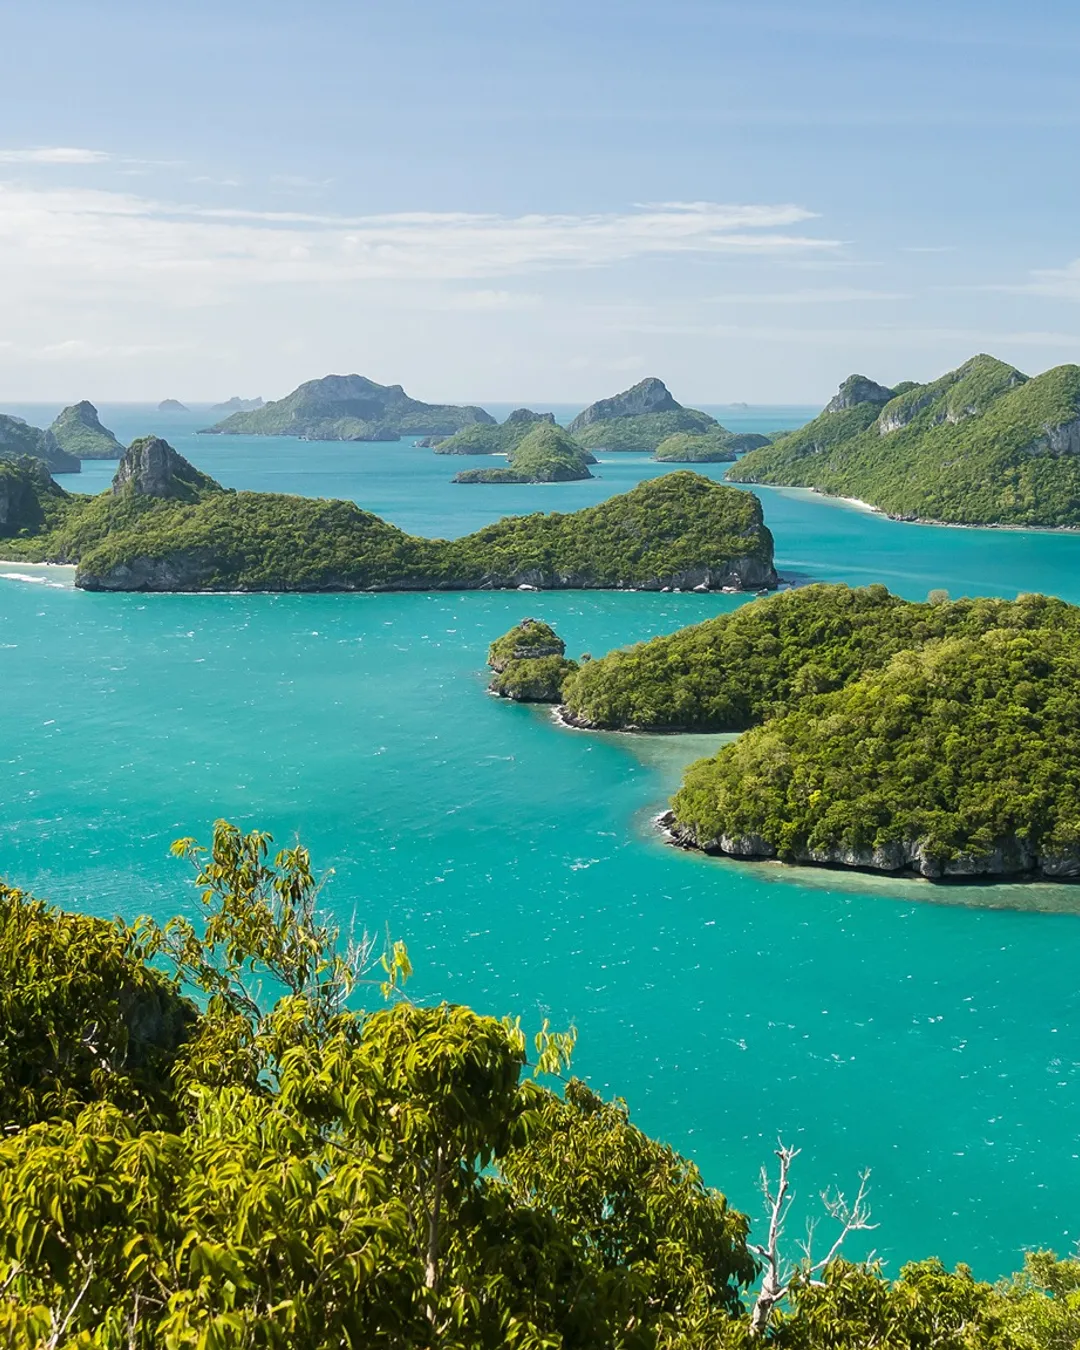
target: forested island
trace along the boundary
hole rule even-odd
[[[552,483],[593,478],[588,465],[597,463],[594,454],[582,448],[563,428],[541,420],[508,450],[508,468],[471,469],[460,472],[453,479],[453,483],[506,484]]]
[[[427,404],[408,397],[400,385],[384,386],[356,374],[342,376],[332,375],[304,383],[282,400],[273,401],[248,411],[237,411],[200,434],[289,436],[322,441],[395,441],[405,434],[424,436],[448,436],[471,424],[494,424],[494,419],[480,407]]]
[[[777,438],[771,446],[752,451],[727,475],[731,481],[808,487],[831,494],[857,498],[899,519],[970,525],[1069,528],[1080,526],[1080,365],[1063,365],[1032,378],[991,356],[979,355],[928,385],[906,382],[891,389],[859,375],[850,376],[821,414],[803,428]]]
[[[525,407],[514,411],[501,423],[474,423],[447,437],[425,437],[419,444],[429,443],[436,453],[472,455],[487,454],[508,454],[539,424],[555,425],[555,418],[553,413],[537,413]]]
[[[50,473],[76,473],[81,471],[81,463],[79,458],[61,447],[52,431],[30,426],[24,419],[0,413],[0,461],[18,460],[27,456],[32,457],[44,464]]]
[[[566,679],[579,668],[578,663],[565,657],[566,644],[548,624],[532,618],[525,618],[500,638],[490,644],[487,663],[493,674],[488,686],[489,692],[520,702],[559,702]]]
[[[634,1125],[625,1102],[606,1100],[571,1071],[576,1033],[529,1028],[457,1004],[413,1002],[406,995],[413,968],[402,942],[348,944],[322,911],[322,882],[302,844],[273,852],[271,836],[217,821],[209,849],[182,838],[172,852],[193,864],[201,912],[162,925],[145,918],[133,926],[60,910],[0,882],[0,1327],[11,1350],[157,1350],[166,1345],[224,1349],[549,1350],[821,1350],[872,1346],[884,1350],[1066,1350],[1080,1338],[1080,1261],[1030,1252],[1021,1273],[994,1286],[933,1259],[908,1264],[894,1278],[877,1263],[844,1259],[844,1242],[872,1225],[866,1173],[855,1196],[830,1205],[817,1251],[784,1236],[783,1205],[755,1227],[687,1160]],[[783,1198],[797,1170],[796,1150],[779,1146],[770,1186]],[[357,994],[374,975],[384,998]]]
[[[734,433],[718,425],[710,430],[702,432],[677,432],[662,439],[655,452],[655,458],[660,461],[686,463],[715,462],[732,462],[741,454],[753,449],[769,445],[771,438],[755,433]]]
[[[718,428],[719,424],[709,414],[684,407],[675,400],[661,380],[650,376],[617,395],[597,401],[585,409],[569,425],[568,430],[581,445],[593,450],[653,452],[668,437],[680,432],[701,433]]]
[[[921,873],[928,877],[1034,874],[1060,879],[1080,878],[1080,608],[1044,596],[949,601],[942,593],[921,604],[903,600],[879,586],[814,585],[742,606],[736,611],[567,670],[544,690],[523,684],[519,697],[561,703],[563,720],[578,727],[653,731],[746,732],[737,742],[689,768],[666,823],[674,838],[685,845],[740,857]]]
[[[110,490],[95,497],[69,496],[28,460],[9,468],[12,497],[18,490],[20,506],[0,540],[0,549],[11,558],[77,563],[76,585],[86,590],[201,591],[445,590],[516,587],[585,589],[756,588],[776,585],[771,536],[756,497],[685,471],[670,473],[580,512],[509,517],[455,541],[414,538],[351,502],[225,490],[157,437],[146,437],[127,448]]]
[[[62,410],[48,429],[61,449],[80,459],[118,459],[123,453],[124,447],[112,432],[101,424],[96,407],[88,401],[84,400]]]

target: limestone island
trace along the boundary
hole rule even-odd
[[[238,396],[234,396],[225,401],[212,405],[209,410],[211,412],[229,414],[236,412],[245,412],[252,411],[264,407],[264,401],[260,396],[253,399],[244,399]]]
[[[157,410],[164,413],[170,413],[189,412],[188,408],[176,399],[168,398],[159,403]]]
[[[0,461],[17,460],[29,456],[43,463],[50,473],[77,473],[81,471],[81,462],[79,458],[61,447],[52,431],[31,426],[23,419],[15,416],[0,414]]]
[[[508,451],[508,468],[481,469],[475,468],[460,472],[451,481],[455,483],[506,484],[532,484],[574,481],[593,478],[588,466],[597,462],[594,455],[580,446],[565,430],[544,420],[538,423]]]
[[[650,377],[617,395],[597,401],[588,407],[569,424],[568,430],[582,446],[593,450],[654,452],[666,438],[678,432],[701,433],[718,428],[719,424],[707,413],[685,408],[675,400],[661,380]]]
[[[487,664],[494,674],[488,686],[489,692],[519,702],[559,703],[565,680],[579,668],[577,663],[565,658],[565,643],[547,623],[531,618],[526,618],[489,646]]]
[[[779,436],[770,446],[752,451],[727,475],[730,481],[809,487],[820,492],[859,499],[897,519],[956,524],[1060,528],[1080,528],[1080,365],[1062,365],[1033,378],[990,356],[979,355],[930,384],[905,383],[889,388],[861,375],[850,375],[821,414],[801,429]]]
[[[554,413],[537,413],[525,407],[511,413],[503,423],[479,423],[468,426],[449,437],[428,437],[419,444],[427,444],[439,454],[477,455],[482,454],[507,454],[519,444],[523,438],[539,424],[555,425]]]
[[[917,873],[929,878],[1026,875],[1080,880],[1080,642],[1080,608],[1044,596],[950,601],[943,591],[918,604],[890,594],[884,586],[813,585],[742,606],[736,611],[580,665],[561,684],[562,718],[573,726],[627,730],[744,732],[737,741],[689,767],[664,823],[682,846],[740,858]]]
[[[655,458],[662,462],[692,463],[711,462],[733,462],[744,452],[771,444],[770,438],[756,433],[734,433],[718,425],[711,430],[699,433],[677,432],[665,438],[656,449]]]
[[[14,526],[0,529],[0,547],[9,558],[77,564],[76,587],[98,591],[318,591],[457,590],[501,588],[574,589],[756,588],[776,585],[772,539],[756,496],[685,471],[669,473],[594,506],[569,514],[551,513],[505,518],[463,538],[447,541],[412,537],[351,502],[225,490],[156,436],[135,441],[122,456],[111,489],[97,496],[70,495],[27,459],[9,468],[19,479],[20,508]]]
[[[282,400],[272,401],[253,410],[236,412],[199,434],[290,436],[308,440],[333,441],[397,441],[403,434],[446,437],[473,423],[494,425],[495,420],[480,407],[426,404],[408,397],[400,385],[384,386],[356,374],[343,376],[331,375],[304,383]]]
[[[61,449],[80,459],[118,459],[123,455],[124,447],[114,434],[100,423],[96,406],[85,400],[65,408],[55,419],[49,429]]]

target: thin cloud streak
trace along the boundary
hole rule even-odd
[[[73,147],[39,147],[30,149],[0,149],[0,163],[11,164],[78,165],[88,165],[104,163],[112,158],[108,153],[97,150]]]

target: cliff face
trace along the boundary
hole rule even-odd
[[[124,493],[177,501],[193,501],[201,491],[220,491],[220,486],[211,478],[196,469],[161,438],[151,436],[136,440],[123,455],[110,489],[115,496]]]
[[[64,500],[68,496],[52,479],[46,467],[40,460],[25,457],[18,460],[0,462],[0,536],[11,536],[23,531],[31,531],[39,529],[45,520],[43,499],[49,495]]]
[[[572,434],[594,423],[610,419],[654,413],[679,411],[683,407],[674,400],[664,383],[656,377],[648,377],[624,392],[611,397],[599,400],[588,407],[571,422],[568,429]]]
[[[883,406],[893,398],[893,390],[877,383],[860,374],[853,374],[843,381],[837,393],[827,405],[824,411],[828,413],[838,412],[862,404],[869,403]]]

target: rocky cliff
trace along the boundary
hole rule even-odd
[[[82,469],[79,458],[62,449],[52,432],[31,426],[21,418],[0,414],[0,460],[10,460],[29,456],[43,462],[51,473],[77,473]]]

